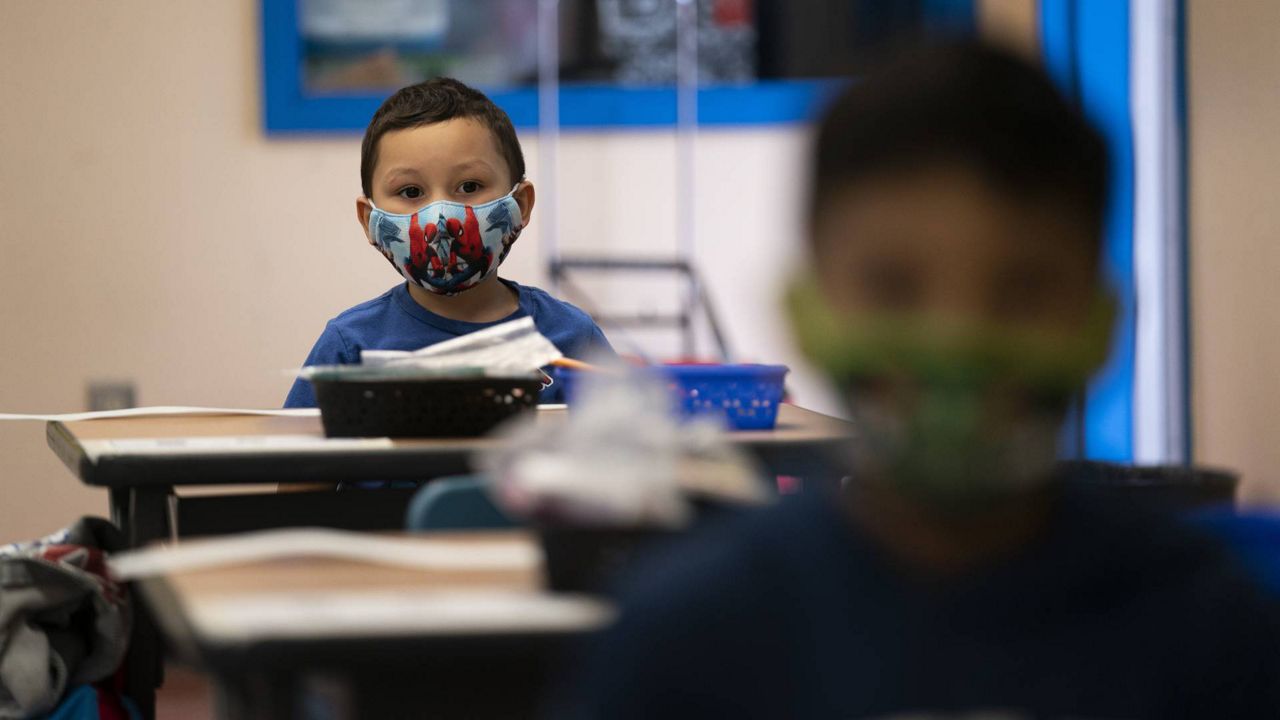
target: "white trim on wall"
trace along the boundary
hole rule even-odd
[[[1131,0],[1130,95],[1135,177],[1133,248],[1136,303],[1136,338],[1134,384],[1134,463],[1186,463],[1188,445],[1186,367],[1186,305],[1183,197],[1184,167],[1179,103],[1178,0]]]

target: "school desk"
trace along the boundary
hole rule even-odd
[[[443,568],[406,568],[357,560],[314,557],[251,561],[204,569],[174,570],[137,582],[175,657],[212,676],[219,691],[220,716],[231,718],[345,717],[532,717],[574,641],[612,621],[613,609],[605,600],[589,596],[552,594],[542,589],[541,553],[531,534],[513,531],[494,533],[441,533],[428,536],[390,536],[384,539],[409,545],[423,555],[439,551],[464,559]],[[461,567],[468,551],[489,552],[489,562],[475,568]],[[493,558],[493,552],[512,553],[510,561]]]
[[[295,417],[212,415],[176,417],[143,417],[48,423],[48,445],[84,484],[108,488],[112,518],[135,547],[156,539],[285,526],[318,525],[357,530],[401,528],[410,491],[263,494],[176,498],[175,488],[283,483],[329,484],[364,479],[421,481],[432,477],[469,472],[472,454],[498,446],[494,438],[446,439],[324,438],[319,416]],[[813,476],[824,453],[842,444],[853,433],[849,423],[792,405],[783,404],[774,431],[727,432],[730,441],[758,459],[767,471],[777,475]],[[538,423],[565,423],[568,411],[562,406],[538,410]]]
[[[276,527],[321,526],[356,530],[401,529],[412,490],[234,494],[194,497],[175,494],[175,489],[272,483],[327,484],[364,479],[416,481],[469,471],[472,454],[497,446],[491,438],[390,440],[385,438],[325,439],[319,417],[285,417],[236,415],[178,417],[143,417],[48,423],[48,445],[84,484],[108,489],[111,517],[124,533],[131,548],[169,537],[188,537]],[[845,442],[852,433],[850,424],[797,406],[783,404],[774,431],[728,432],[729,441],[753,455],[769,473],[817,478],[823,455]],[[146,611],[139,612],[132,639],[129,691],[150,717],[151,692],[164,675],[154,630]],[[538,409],[538,423],[565,423],[568,411],[562,407]]]

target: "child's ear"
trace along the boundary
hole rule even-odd
[[[533,184],[527,180],[521,182],[517,188],[513,193],[513,197],[517,202],[521,212],[521,228],[527,228],[530,222],[532,210],[535,203],[535,190]]]
[[[367,197],[362,195],[357,197],[355,202],[357,219],[370,245],[377,247],[376,242],[369,232],[369,225],[368,220],[373,208],[372,202]]]

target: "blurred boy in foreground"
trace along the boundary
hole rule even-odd
[[[852,86],[827,112],[815,148],[810,234],[814,263],[787,297],[802,350],[840,387],[858,424],[859,438],[843,460],[854,481],[841,493],[812,493],[755,516],[709,530],[643,573],[624,596],[622,614],[577,679],[570,715],[585,717],[1082,718],[1280,717],[1280,638],[1274,609],[1215,546],[1166,519],[1097,504],[1053,479],[1056,439],[1070,398],[1105,358],[1114,304],[1099,277],[1100,239],[1107,194],[1105,143],[1037,69],[991,48],[954,45],[909,50]]]

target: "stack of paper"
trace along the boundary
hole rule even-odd
[[[302,369],[302,377],[309,379],[316,377],[424,374],[456,375],[474,373],[492,376],[527,375],[561,358],[562,354],[549,340],[538,331],[531,317],[525,317],[413,351],[377,350],[363,350],[360,366],[317,366]]]

